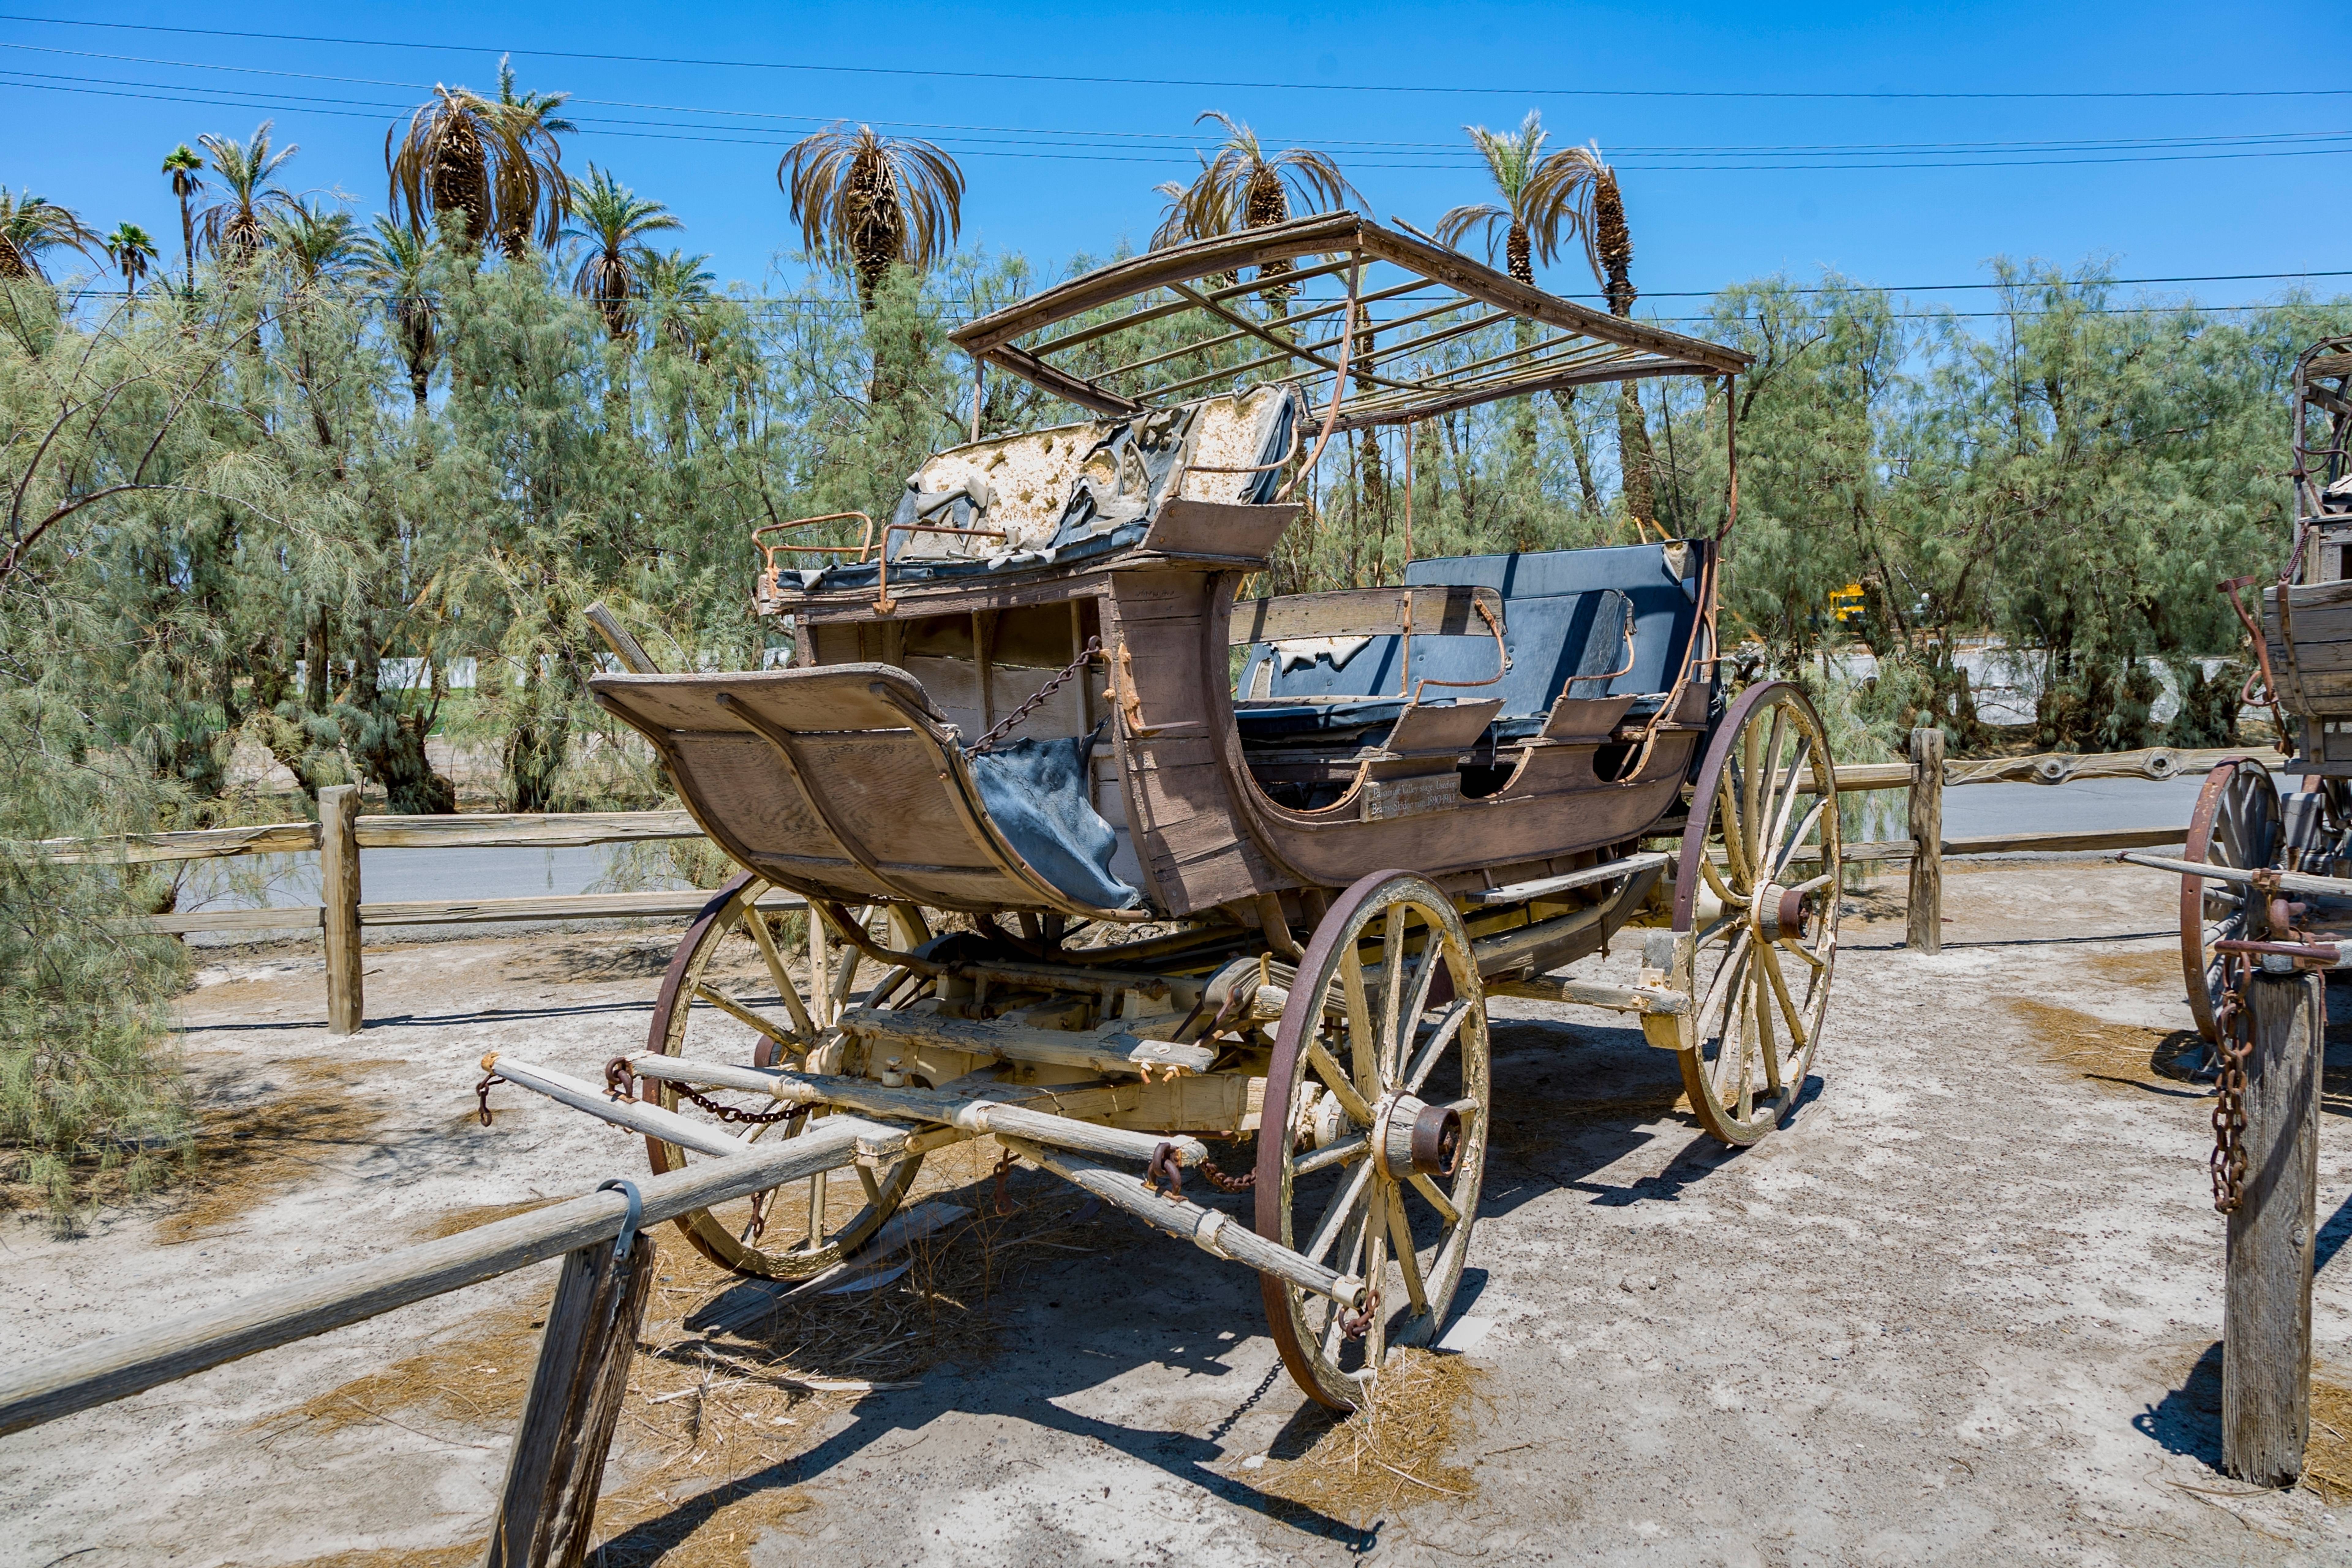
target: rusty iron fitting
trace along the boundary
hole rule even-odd
[[[1449,1177],[1454,1174],[1462,1141],[1462,1121],[1459,1112],[1452,1105],[1426,1105],[1413,1117],[1410,1137],[1410,1159],[1412,1169],[1427,1176]]]
[[[2335,944],[2269,942],[2226,938],[2212,943],[2213,951],[2255,959],[2265,971],[2276,973],[2300,969],[2325,969],[2333,967],[2341,960],[2340,949]],[[2274,959],[2289,960],[2276,967],[2264,960]]]
[[[488,1103],[488,1097],[491,1088],[508,1082],[494,1071],[488,1071],[475,1087],[478,1097],[479,1124],[486,1128],[493,1124],[493,1113]]]
[[[1176,1146],[1172,1142],[1162,1141],[1157,1146],[1147,1166],[1145,1184],[1147,1191],[1157,1192],[1163,1177],[1167,1189],[1165,1196],[1172,1202],[1185,1202],[1181,1186],[1182,1172]]]
[[[617,1101],[637,1098],[639,1091],[637,1077],[625,1055],[617,1055],[608,1061],[604,1071],[608,1098]]]
[[[1768,883],[1759,893],[1755,904],[1760,939],[1776,943],[1787,936],[1802,941],[1807,936],[1807,914],[1803,894],[1796,890]]]

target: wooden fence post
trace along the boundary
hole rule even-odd
[[[1908,832],[1914,847],[1909,871],[1906,935],[1907,948],[1931,954],[1940,951],[1940,910],[1942,843],[1941,813],[1945,737],[1939,727],[1914,728],[1910,737],[1911,777],[1908,799]]]
[[[363,1019],[362,956],[359,915],[361,897],[360,853],[356,831],[360,791],[355,785],[328,786],[320,791],[321,897],[327,983],[328,1031],[331,1035],[347,1035],[360,1031]]]
[[[604,1464],[623,1403],[654,1273],[656,1248],[650,1237],[631,1229],[627,1253],[602,1241],[566,1254],[547,1318],[529,1398],[515,1440],[483,1568],[579,1568],[587,1555]]]
[[[2256,972],[2247,982],[2253,1032],[2244,1099],[2246,1162],[2242,1200],[2228,1217],[2222,1386],[2224,1469],[2232,1477],[2267,1488],[2291,1484],[2302,1475],[2311,1413],[2312,1293],[2325,982],[2320,973]]]

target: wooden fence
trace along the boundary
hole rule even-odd
[[[320,791],[320,821],[142,835],[110,840],[58,840],[34,846],[61,862],[148,863],[313,852],[321,858],[321,904],[148,916],[144,928],[160,933],[253,933],[316,927],[326,938],[330,1032],[349,1033],[361,1027],[363,929],[373,927],[622,918],[679,920],[697,913],[711,895],[699,891],[368,903],[362,898],[359,852],[364,850],[586,846],[702,837],[683,810],[556,814],[464,814],[431,817],[357,815],[357,788],[340,785]],[[1844,845],[1845,862],[1910,862],[1909,945],[1933,952],[1939,946],[1941,861],[1947,857],[2150,848],[2181,841],[2187,829],[2168,827],[1945,838],[1941,831],[1942,790],[1969,784],[2025,781],[2052,785],[2098,779],[2164,779],[2203,772],[2226,757],[2250,756],[2275,768],[2284,759],[2270,750],[2156,748],[2115,754],[2054,754],[1979,760],[1944,760],[1938,730],[1914,732],[1915,760],[1839,767],[1835,779],[1840,792],[1905,790],[1909,798],[1906,837]],[[762,908],[802,908],[796,895],[775,893],[761,900]]]

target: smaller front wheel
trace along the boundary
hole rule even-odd
[[[1264,1100],[1255,1179],[1258,1233],[1370,1286],[1370,1301],[1360,1315],[1271,1275],[1260,1276],[1272,1335],[1299,1387],[1324,1406],[1354,1409],[1392,1346],[1433,1343],[1445,1319],[1464,1267],[1480,1198],[1490,1096],[1487,1030],[1482,988],[1464,925],[1450,899],[1423,876],[1391,871],[1360,879],[1331,905],[1304,953],[1280,1022]]]

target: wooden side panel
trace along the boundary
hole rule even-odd
[[[1114,699],[1134,845],[1156,904],[1173,914],[1189,914],[1288,885],[1259,854],[1230,792],[1230,782],[1209,728],[1211,717],[1230,724],[1222,634],[1213,639],[1222,662],[1213,670],[1204,666],[1212,596],[1226,591],[1211,574],[1171,570],[1122,573],[1113,579],[1107,614]]]

